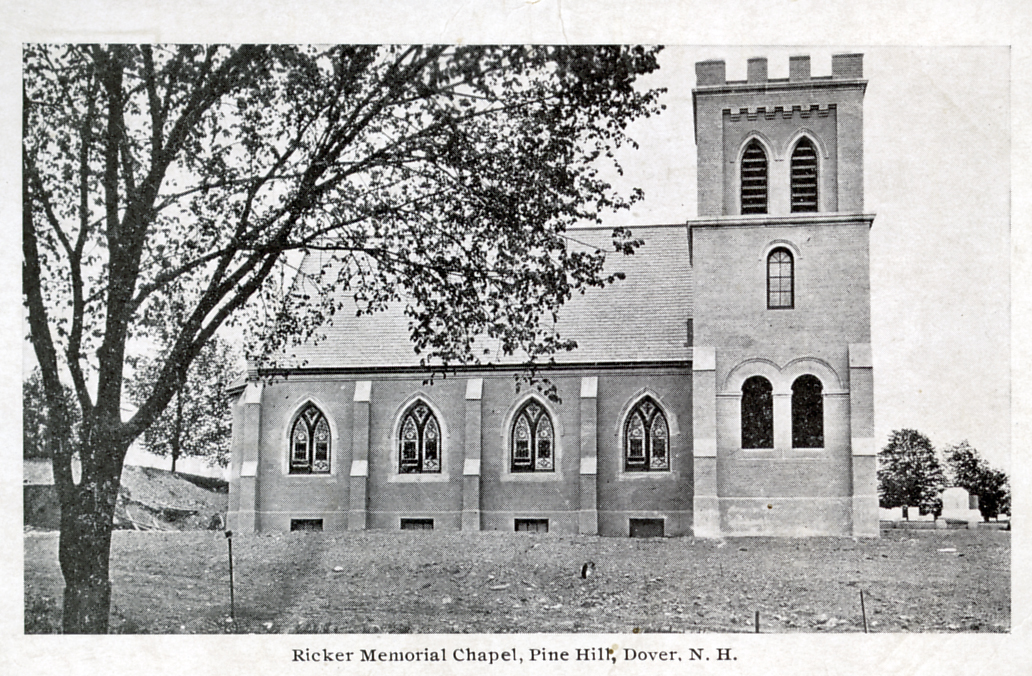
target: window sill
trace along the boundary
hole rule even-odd
[[[396,472],[388,478],[388,483],[446,483],[450,481],[450,475],[447,473],[410,473],[400,474]]]
[[[521,472],[517,472],[505,471],[499,477],[499,481],[504,482],[540,482],[563,481],[563,473],[555,471]]]
[[[672,470],[640,471],[627,471],[623,470],[618,472],[617,477],[617,481],[646,481],[650,480],[657,481],[677,481],[681,475],[677,472]]]

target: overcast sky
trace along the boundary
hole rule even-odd
[[[696,175],[691,98],[696,60],[724,58],[729,79],[745,79],[747,58],[766,55],[770,78],[788,77],[788,55],[810,54],[812,75],[830,75],[832,53],[864,52],[864,75],[868,82],[865,103],[865,211],[876,214],[871,236],[872,338],[874,356],[876,435],[880,449],[892,430],[909,426],[928,435],[937,448],[967,439],[995,465],[1010,468],[1009,340],[1009,54],[1007,48],[870,48],[846,46],[840,49],[796,47],[669,47],[660,55],[661,71],[648,81],[668,88],[663,115],[636,123],[631,133],[640,143],[640,150],[623,154],[626,181],[645,189],[646,200],[611,221],[622,224],[679,223],[696,217]]]

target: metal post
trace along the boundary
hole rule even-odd
[[[760,611],[756,609],[755,614],[755,633],[760,633]]]
[[[228,531],[224,532],[228,542],[229,562],[230,597],[231,603],[231,620],[235,625],[235,606],[234,591],[233,568],[232,541],[232,531]]]
[[[863,621],[864,633],[868,633],[868,627],[865,608],[864,595],[862,588],[860,591],[860,598],[862,614]]]

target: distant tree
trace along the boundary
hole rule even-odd
[[[150,452],[158,456],[171,458],[171,471],[175,472],[178,459],[185,457],[205,458],[209,465],[225,467],[229,459],[231,434],[231,415],[226,392],[234,377],[238,354],[228,343],[216,337],[204,345],[181,380],[176,386],[172,402],[142,435],[143,445]],[[163,363],[162,359],[142,358],[136,360],[134,377],[127,381],[128,394],[133,403],[140,405],[146,402]]]
[[[23,383],[23,459],[51,459],[51,454],[48,447],[47,429],[48,412],[41,371],[37,366]],[[64,385],[63,389],[65,404],[70,406],[74,396],[70,387]],[[71,408],[73,414],[70,424],[73,436],[79,420],[74,416],[75,409]],[[55,443],[68,445],[72,440],[68,438],[58,438]]]
[[[884,508],[908,506],[918,506],[927,511],[937,511],[941,508],[940,495],[946,484],[946,477],[930,440],[924,435],[911,428],[893,431],[888,443],[879,454],[878,480],[879,484],[879,505]]]
[[[957,444],[946,447],[943,451],[949,479],[953,485],[958,486],[979,497],[979,509],[985,521],[1002,513],[1010,514],[1010,502],[1009,479],[1006,473],[991,467],[966,440]]]

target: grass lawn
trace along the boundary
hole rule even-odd
[[[433,532],[287,533],[233,537],[236,623],[228,622],[230,610],[227,544],[223,532],[115,532],[112,555],[112,631],[120,633],[279,633],[752,632],[757,610],[763,632],[863,632],[860,598],[862,589],[871,632],[1005,632],[1010,630],[1010,532],[976,530],[891,530],[872,540],[837,538],[626,539],[540,534]],[[57,533],[25,533],[25,633],[52,633],[59,628],[62,582],[57,560]],[[594,574],[582,580],[581,568],[588,561],[595,562]]]

